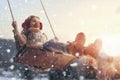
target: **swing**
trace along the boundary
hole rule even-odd
[[[71,54],[69,54],[65,52],[59,52],[49,51],[42,49],[41,49],[37,47],[30,47],[26,46],[23,48],[19,51],[17,51],[21,54],[18,54],[16,57],[15,55],[14,62],[21,63],[25,65],[31,69],[32,70],[36,72],[43,72],[48,71],[52,69],[57,69],[62,70],[66,68],[75,58],[76,57]],[[55,37],[55,34],[50,22],[50,21],[47,15],[44,7],[41,0],[40,0],[43,8],[47,17],[49,23],[51,27],[52,31]],[[12,11],[9,0],[7,0],[9,5],[9,7],[13,21],[14,21],[14,19]]]

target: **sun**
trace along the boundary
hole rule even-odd
[[[105,36],[101,36],[101,38],[103,42],[103,47],[102,47],[104,52],[108,55],[111,56],[120,56],[120,48],[119,50],[120,46],[120,37],[113,35],[103,35]]]

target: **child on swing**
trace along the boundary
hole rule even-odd
[[[39,17],[33,15],[31,16],[30,16],[24,21],[22,25],[23,31],[20,33],[19,34],[18,27],[16,21],[13,21],[12,25],[14,29],[13,31],[15,40],[16,42],[16,47],[18,51],[25,46],[30,47],[38,47],[45,50],[50,51],[59,52],[63,53],[64,52],[69,53],[69,50],[72,50],[68,48],[68,45],[70,44],[66,44],[64,43],[58,42],[58,38],[56,36],[55,38],[48,41],[47,40],[47,35],[46,37],[45,33],[42,33],[42,29],[43,27]],[[82,32],[78,34],[77,37],[78,38],[76,42],[76,40],[72,42],[72,45],[70,46],[74,46],[73,44],[77,42],[78,43],[74,45],[78,45],[81,46],[81,43],[83,47],[85,42],[84,38],[85,36],[83,32],[82,34]]]
[[[29,17],[24,21],[22,25],[23,29],[24,30],[20,33],[19,33],[16,21],[14,21],[13,20],[12,25],[14,29],[13,31],[16,43],[16,47],[18,51],[18,53],[14,58],[14,62],[16,62],[24,64],[31,68],[33,70],[43,72],[41,71],[46,71],[54,67],[54,68],[61,69],[65,67],[72,61],[75,57],[71,55],[70,56],[68,55],[64,55],[64,53],[59,51],[62,49],[63,49],[66,44],[61,43],[56,39],[52,39],[48,41],[47,42],[47,38],[45,34],[41,32],[43,27],[41,22],[39,18],[40,17],[35,16],[31,16]],[[53,50],[56,54],[55,54],[56,56],[53,55]],[[61,61],[61,63],[57,63],[59,62]],[[57,54],[60,53],[62,54]],[[53,67],[51,66],[54,65]],[[60,65],[62,66],[59,66]]]
[[[14,21],[13,20],[12,25],[14,29],[13,31],[16,44],[16,47],[19,52],[19,49],[25,45],[28,47],[41,47],[39,48],[47,50],[51,51],[62,52],[60,51],[66,52],[64,51],[68,49],[66,49],[66,44],[65,44],[58,42],[58,38],[56,36],[55,38],[48,41],[47,40],[47,35],[46,37],[45,33],[42,33],[42,29],[43,27],[39,17],[33,15],[31,16],[30,16],[23,22],[22,27],[23,29],[21,33],[18,31],[18,27],[16,21]]]
[[[15,40],[16,42],[16,46],[17,50],[18,50],[25,45],[29,47],[32,46],[40,46],[38,47],[42,46],[43,43],[47,40],[47,36],[43,33],[41,32],[43,31],[41,31],[43,27],[41,21],[40,23],[40,18],[36,16],[32,15],[33,16],[30,16],[23,22],[22,27],[23,29],[21,33],[19,33],[18,28],[16,21],[13,21],[12,25],[14,29],[13,31]]]

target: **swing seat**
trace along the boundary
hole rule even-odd
[[[72,55],[67,53],[53,52],[48,51],[44,50],[41,49],[37,47],[38,48],[34,47],[26,47],[22,53],[17,57],[14,58],[14,62],[25,64],[26,66],[30,68],[34,71],[39,72],[43,72],[51,70],[53,68],[61,70],[65,69],[75,58],[76,57]]]

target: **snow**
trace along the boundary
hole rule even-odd
[[[28,70],[28,68],[25,68],[25,70]]]
[[[4,71],[3,70],[2,75],[4,75],[4,77],[13,77],[14,75],[12,72],[8,71]]]
[[[75,53],[75,56],[78,57],[79,57],[79,52]]]
[[[9,49],[5,50],[8,52],[6,53],[10,53],[11,50]]]
[[[64,70],[63,75],[66,76],[66,72]]]
[[[0,76],[0,80],[21,80],[20,78],[16,78],[12,77],[14,78],[4,77]]]
[[[51,65],[51,67],[54,67],[54,65]]]
[[[20,64],[18,65],[14,64],[13,60],[13,56],[15,56],[14,54],[16,53],[15,48],[13,46],[13,41],[9,46],[9,43],[6,43],[12,40],[7,40],[4,42],[0,42],[0,51],[1,51],[0,55],[4,56],[2,57],[0,57],[0,80],[25,80],[25,78],[31,78],[33,80],[50,80],[49,77],[54,76],[55,76],[53,80],[60,80],[58,79],[63,77],[66,78],[61,80],[77,80],[79,79],[76,79],[76,77],[80,79],[79,80],[85,80],[89,80],[91,79],[86,79],[85,75],[86,76],[93,75],[95,79],[96,74],[95,76],[92,71],[93,70],[89,70],[89,66],[86,64],[90,63],[88,62],[89,58],[87,56],[83,56],[79,57],[79,54],[80,53],[76,53],[76,56],[80,58],[79,59],[79,60],[71,64],[70,67],[69,67],[64,71],[50,71],[49,75],[48,73],[42,74],[36,73],[29,71],[29,68],[27,68]],[[115,68],[114,65],[108,64],[108,62],[106,61],[106,63],[110,66],[112,67],[108,67],[108,69],[104,72],[111,71],[116,72],[114,68]],[[104,53],[102,54],[102,53],[100,54],[102,59],[101,60],[107,60],[107,58],[107,57]],[[93,60],[94,63],[91,65],[94,66],[94,70],[95,69],[97,70],[97,68],[96,69],[95,66],[97,67],[96,64]],[[99,71],[98,69],[98,75],[99,74],[103,74],[100,69]],[[114,64],[118,64],[119,60],[119,58],[116,62],[115,60],[116,63]],[[54,63],[52,66],[51,64],[51,67],[55,67]],[[38,56],[32,56],[35,58]],[[102,67],[106,65],[106,64],[100,66],[102,66]],[[119,67],[120,65],[118,65],[118,69]],[[1,68],[2,67],[4,68]],[[103,69],[104,71],[104,68]],[[76,70],[78,71],[75,71]]]
[[[34,80],[49,80],[49,79],[45,77],[40,79],[38,78],[34,78]]]
[[[10,62],[13,62],[13,58],[12,59],[11,57]]]
[[[8,67],[12,70],[14,69],[14,65],[10,65],[12,66]]]
[[[74,67],[78,66],[78,63],[74,62],[75,63],[70,64],[70,66]]]
[[[80,76],[79,78],[80,80],[84,80],[84,76]]]
[[[34,56],[35,59],[37,56]]]
[[[26,80],[22,78],[21,79],[21,75],[18,70],[13,72],[11,71],[5,71],[4,69],[0,68],[0,74],[1,72],[0,76],[0,80]],[[39,74],[41,75],[35,76],[34,77],[32,80],[49,80],[49,79],[48,75],[44,74]],[[13,68],[13,65],[11,65],[11,68]]]
[[[24,79],[13,77],[9,78],[11,77],[6,77],[0,76],[0,80],[24,80]],[[39,78],[35,78],[32,80],[49,80],[49,79],[45,77],[40,79]]]

